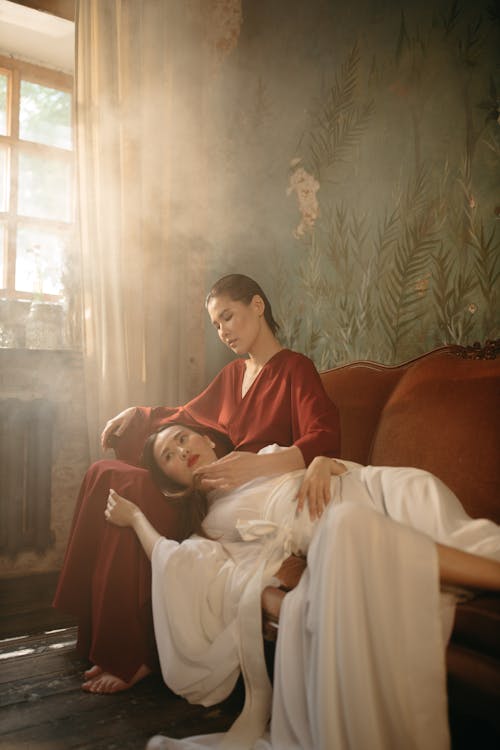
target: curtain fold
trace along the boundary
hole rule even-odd
[[[79,0],[76,11],[76,127],[80,233],[82,256],[84,313],[84,348],[90,454],[93,459],[100,455],[99,435],[106,420],[132,404],[179,404],[188,399],[204,386],[204,295],[203,208],[196,196],[203,181],[203,166],[201,128],[203,49],[193,4],[171,0]],[[185,331],[189,331],[189,343],[186,347]]]

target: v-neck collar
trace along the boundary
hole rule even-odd
[[[238,393],[240,397],[242,403],[247,397],[252,390],[255,384],[260,378],[262,374],[267,367],[275,358],[282,353],[289,350],[282,348],[270,357],[264,364],[246,391],[243,396],[242,393],[243,381],[246,369],[246,359],[242,358],[240,360],[241,363],[240,368],[240,375],[238,387]]]

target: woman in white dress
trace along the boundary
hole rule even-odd
[[[233,490],[221,488],[205,496],[198,490],[204,467],[216,459],[209,438],[179,425],[171,425],[152,439],[151,454],[172,495],[172,481],[193,522],[194,535],[180,543],[160,537],[135,505],[111,491],[106,511],[108,521],[134,529],[152,563],[155,632],[165,684],[192,702],[210,706],[228,697],[241,670],[246,685],[245,708],[228,733],[175,740],[157,735],[147,747],[190,750],[208,747],[264,750],[398,750],[402,747],[435,750],[449,748],[444,651],[452,627],[455,602],[471,588],[500,590],[500,527],[486,519],[470,519],[453,493],[436,477],[418,469],[369,467],[322,457],[314,458],[315,492],[308,498],[308,469],[260,478]],[[281,612],[273,691],[268,678],[263,655],[260,596],[290,553],[307,554],[308,566],[298,586],[286,596]],[[307,498],[310,512],[301,509]]]

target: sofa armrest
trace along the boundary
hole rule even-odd
[[[275,575],[275,578],[279,579],[280,584],[279,588],[285,591],[288,591],[292,589],[297,585],[304,570],[307,564],[306,559],[303,557],[292,555],[283,562],[283,563]]]
[[[280,581],[280,587],[268,586],[263,591],[261,599],[263,615],[263,635],[266,641],[276,641],[281,606],[285,595],[297,585],[306,566],[306,559],[302,557],[292,555],[285,560],[275,576]]]

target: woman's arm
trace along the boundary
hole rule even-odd
[[[326,393],[319,375],[312,361],[305,356],[289,352],[276,375],[276,389],[272,387],[263,396],[264,402],[259,413],[259,424],[265,423],[267,416],[269,424],[261,426],[270,443],[276,442],[284,446],[292,437],[293,445],[271,454],[258,455],[239,451],[231,453],[210,466],[200,469],[198,473],[204,489],[231,489],[260,476],[287,472],[308,467],[316,456],[337,456],[340,452],[340,430],[338,410]],[[318,475],[315,466],[306,476],[308,480],[303,497],[311,496],[311,512],[316,513],[317,505],[316,495],[323,493],[324,478]],[[288,394],[287,398],[282,397],[284,393]]]
[[[137,413],[138,407],[132,406],[121,412],[106,423],[101,435],[101,446],[103,450],[112,449],[114,446],[114,440],[122,436],[125,431],[127,430]]]
[[[297,497],[297,513],[301,512],[307,499],[311,521],[322,515],[325,506],[329,503],[331,498],[330,481],[332,475],[339,475],[347,471],[347,467],[340,461],[333,458],[320,456],[313,459],[306,472]]]
[[[124,498],[111,489],[109,493],[105,514],[106,520],[120,527],[131,527],[136,534],[148,558],[151,559],[153,549],[156,543],[161,536],[153,527],[138,507],[133,503]]]
[[[203,490],[207,492],[214,489],[227,490],[233,489],[253,479],[274,474],[280,474],[305,468],[304,460],[300,449],[295,446],[291,446],[269,454],[258,454],[242,451],[234,451],[213,463],[194,471],[194,475],[199,478]]]
[[[230,490],[256,477],[288,472],[304,468],[304,460],[300,450],[295,446],[267,454],[255,454],[243,452],[234,452],[225,457],[194,472],[201,481],[202,488],[206,491],[214,489]],[[307,499],[311,520],[321,515],[331,498],[330,481],[332,475],[339,475],[347,471],[347,467],[339,460],[328,457],[320,456],[313,459],[307,468],[297,498],[297,513],[302,510]]]
[[[337,457],[341,451],[340,419],[337,407],[327,394],[320,376],[313,362],[305,356],[298,355],[290,371],[290,392],[294,443],[302,452],[307,467],[316,456]]]
[[[179,422],[193,428],[206,428],[218,436],[221,452],[228,452],[232,447],[219,422],[219,415],[227,387],[232,377],[232,369],[228,364],[200,394],[183,406],[170,407],[166,406],[150,407],[140,406],[130,407],[107,422],[101,436],[102,449],[114,449],[117,457],[130,463],[140,465],[144,443],[149,435],[170,422]]]
[[[237,451],[221,459],[215,464],[199,473],[207,480],[213,480],[213,484],[206,487],[232,488],[260,476],[287,472],[308,467],[316,456],[334,457],[340,455],[340,422],[337,408],[326,393],[320,377],[313,363],[308,357],[289,351],[280,361],[280,365],[264,383],[260,392],[254,392],[255,413],[253,423],[249,423],[250,433],[249,441],[255,446],[264,438],[268,444],[275,443],[281,446],[289,446],[271,454],[252,455],[247,452]],[[315,472],[310,472],[308,488],[314,489]],[[259,427],[255,429],[255,419]]]

